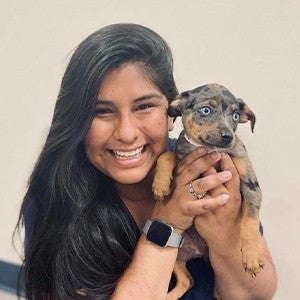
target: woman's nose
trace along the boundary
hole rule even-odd
[[[122,142],[125,143],[130,143],[134,142],[138,135],[138,125],[134,117],[132,116],[123,116],[119,118],[118,122],[116,122],[115,127],[115,131],[114,136],[117,140]]]

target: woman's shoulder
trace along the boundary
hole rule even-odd
[[[176,145],[177,139],[178,138],[169,138],[167,147],[167,151],[174,152],[175,152]]]

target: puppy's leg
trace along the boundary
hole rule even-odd
[[[243,265],[244,269],[254,278],[264,266],[262,249],[260,240],[259,225],[259,211],[261,203],[262,194],[250,161],[247,156],[242,158],[232,158],[236,167],[237,167],[241,180],[241,193],[243,198],[242,209],[241,232],[241,242]]]
[[[241,245],[243,265],[245,271],[249,273],[252,277],[256,277],[264,265],[263,253],[260,239],[259,226],[259,220],[258,211],[256,207],[245,198],[242,205],[242,212],[243,210],[241,225]]]
[[[172,152],[164,152],[158,159],[157,164],[155,168],[154,179],[153,178],[152,189],[153,193],[156,200],[161,201],[170,193],[171,189],[171,181],[173,177],[173,171],[177,162],[175,154]]]
[[[174,269],[173,271],[176,277],[177,281],[176,285],[167,295],[167,296],[166,300],[176,300],[183,296],[194,284],[193,278],[189,272],[186,267],[186,262],[177,260],[175,263]]]

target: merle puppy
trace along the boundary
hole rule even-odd
[[[209,152],[215,151],[226,152],[231,156],[240,176],[240,189],[242,196],[241,246],[242,256],[242,265],[251,276],[256,276],[264,265],[260,242],[259,223],[259,212],[262,197],[260,188],[244,145],[235,132],[238,124],[250,121],[252,133],[256,120],[255,116],[242,99],[237,98],[226,88],[217,84],[207,84],[182,93],[169,105],[168,114],[173,117],[181,116],[184,129],[177,140],[176,149],[176,154],[169,152],[163,153],[158,160],[152,187],[155,198],[161,202],[171,191],[172,174],[178,160],[200,146],[207,148]],[[186,261],[192,257],[205,255],[206,249],[203,239],[192,228],[185,233],[185,241],[178,255],[174,270],[177,280],[177,285],[168,295],[168,299],[178,299],[194,284],[186,267]]]

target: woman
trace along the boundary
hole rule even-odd
[[[264,237],[262,242],[267,263],[257,278],[252,279],[242,270],[239,246],[240,197],[238,176],[230,157],[218,153],[206,154],[205,149],[200,148],[185,157],[178,165],[174,179],[174,190],[166,203],[156,203],[152,196],[151,185],[155,163],[160,154],[173,145],[172,141],[168,142],[168,133],[173,127],[173,123],[166,113],[168,102],[175,98],[177,91],[174,81],[171,52],[163,39],[150,29],[134,24],[114,24],[97,31],[80,44],[71,59],[63,78],[49,134],[29,182],[29,187],[21,208],[19,222],[25,220],[25,258],[24,262],[26,291],[29,299],[165,299],[179,246],[161,247],[149,242],[141,231],[147,219],[157,219],[172,225],[179,238],[193,223],[208,244],[211,266],[201,260],[191,261],[189,268],[194,276],[195,287],[181,299],[212,299],[213,277],[218,292],[223,299],[268,299],[273,295],[276,283],[274,267]],[[188,190],[188,184],[192,181],[196,193],[209,191],[211,195],[198,202]],[[222,169],[218,174],[213,167],[219,161]]]

